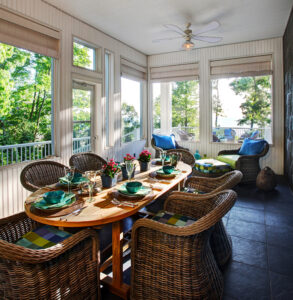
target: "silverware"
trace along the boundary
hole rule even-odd
[[[66,221],[68,216],[75,216],[79,215],[82,210],[86,208],[86,206],[82,207],[78,209],[77,209],[70,213],[66,215],[60,217],[60,221],[64,220]]]
[[[112,204],[119,206],[126,206],[131,207],[133,208],[137,206],[137,204],[135,203],[133,203],[125,201],[119,201],[118,199],[114,198],[111,201]]]

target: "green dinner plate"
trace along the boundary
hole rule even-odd
[[[43,210],[59,208],[65,207],[71,205],[75,200],[76,202],[75,194],[73,193],[66,193],[62,201],[56,204],[49,204],[42,198],[38,201],[32,204],[35,207],[39,209],[45,209]]]
[[[76,181],[71,182],[70,186],[77,186],[78,184],[90,182],[89,181],[87,178],[83,177],[80,177],[75,180]],[[63,185],[66,185],[67,187],[68,183],[68,179],[67,181],[66,177],[63,177],[59,178],[59,183]]]
[[[157,175],[161,177],[171,178],[176,176],[177,175],[181,174],[181,171],[179,170],[175,170],[170,174],[168,174],[164,173],[163,169],[160,169],[156,171]]]
[[[146,196],[147,195],[151,192],[152,189],[148,187],[144,186],[142,186],[138,192],[134,193],[129,193],[126,188],[126,184],[124,184],[117,188],[119,193],[120,193],[127,196],[142,197]]]

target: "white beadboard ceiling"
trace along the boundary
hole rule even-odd
[[[235,43],[283,36],[292,6],[293,0],[170,0],[66,0],[42,0],[80,19],[119,40],[148,55],[181,50],[182,40],[171,40],[153,44],[152,40],[155,39],[174,36],[174,34],[165,30],[162,24],[175,24],[182,27],[188,22],[192,22],[192,28],[194,31],[213,20],[220,21],[221,27],[216,30],[212,31],[205,35],[224,37],[222,41],[216,45]],[[213,45],[205,42],[195,41],[196,49]]]

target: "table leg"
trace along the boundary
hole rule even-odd
[[[112,224],[112,269],[113,279],[108,276],[101,279],[103,283],[107,286],[112,293],[121,297],[124,299],[128,299],[129,295],[130,287],[126,284],[123,283],[123,252],[122,248],[123,234],[122,221],[118,221],[113,223]]]

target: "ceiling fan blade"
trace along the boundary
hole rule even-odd
[[[183,31],[180,27],[176,26],[178,25],[170,24],[164,24],[166,25],[162,25],[169,30],[174,31],[172,32],[177,32],[178,34],[185,35],[184,29]]]
[[[221,41],[222,39],[222,37],[216,37],[204,36],[192,35],[192,38],[196,40],[202,41],[210,43],[216,43]]]
[[[202,28],[196,31],[193,31],[193,35],[197,35],[210,31],[217,29],[220,25],[220,23],[216,21],[212,21]]]
[[[157,43],[162,41],[173,40],[178,39],[182,39],[182,38],[180,35],[179,37],[175,37],[165,38],[156,39],[152,40],[153,43]]]

